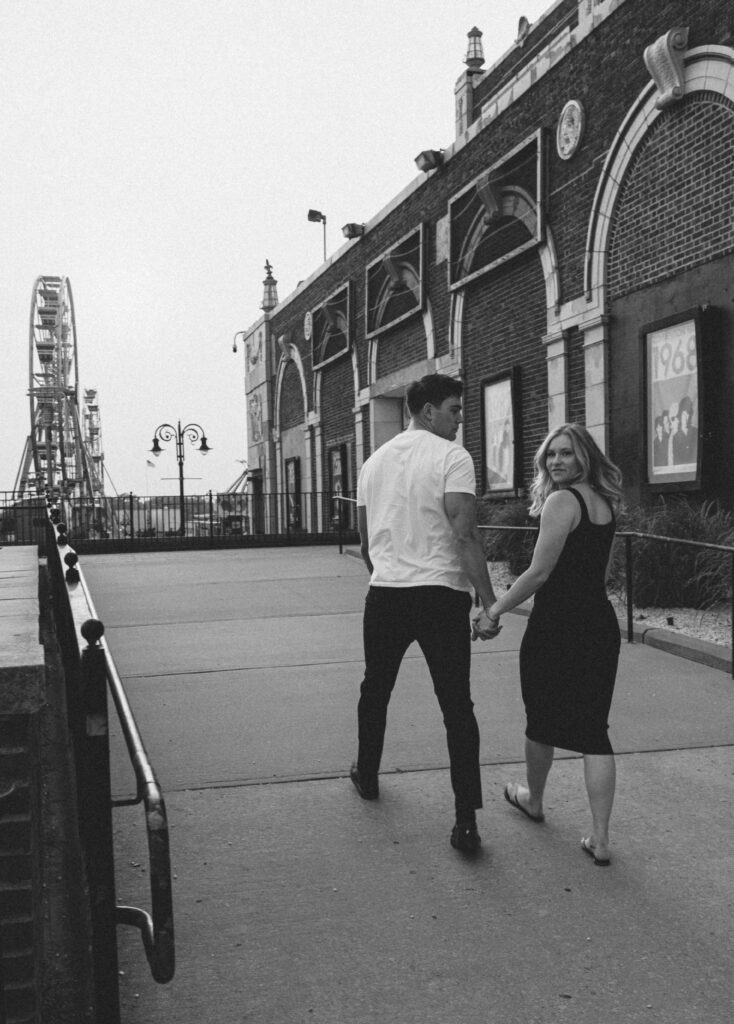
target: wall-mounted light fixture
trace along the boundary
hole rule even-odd
[[[360,237],[364,235],[365,229],[364,224],[360,224],[352,222],[345,224],[342,228],[342,232],[345,238],[352,239]]]
[[[431,170],[434,170],[442,166],[444,161],[444,155],[442,150],[427,150],[421,152],[415,159],[415,163],[421,172],[427,173]]]
[[[326,215],[319,211],[314,209],[309,209],[308,211],[307,218],[309,222],[319,222],[323,223],[323,254],[324,262],[326,262]]]

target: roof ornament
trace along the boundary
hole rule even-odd
[[[482,43],[482,32],[475,26],[468,32],[468,46],[466,55],[464,61],[470,72],[480,72],[485,60]]]
[[[265,268],[266,276],[263,282],[263,300],[261,306],[264,312],[268,312],[275,308],[279,303],[277,288],[277,282],[273,277],[272,272],[273,268],[266,258]]]
[[[684,59],[690,28],[678,26],[671,29],[644,50],[643,60],[660,94],[655,102],[658,109],[664,109],[684,98]]]

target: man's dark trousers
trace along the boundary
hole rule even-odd
[[[364,617],[365,676],[361,686],[358,714],[359,749],[357,767],[363,778],[374,777],[380,768],[388,706],[403,656],[412,641],[417,641],[426,659],[446,727],[451,777],[457,812],[479,809],[482,805],[481,782],[479,764],[479,733],[470,692],[471,639],[469,617],[471,598],[468,593],[441,586],[393,587],[371,586],[366,599]]]

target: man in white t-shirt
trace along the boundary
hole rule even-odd
[[[454,441],[462,418],[462,382],[434,373],[411,384],[406,395],[411,421],[407,429],[381,446],[363,465],[358,481],[357,507],[362,556],[372,576],[364,613],[365,673],[358,706],[359,752],[349,776],[364,800],[379,797],[378,777],[389,701],[403,657],[410,643],[417,641],[426,659],[446,727],[456,819],[451,835],[451,846],[469,853],[480,845],[475,812],[482,804],[479,758],[479,733],[470,692],[471,593],[474,588],[483,608],[474,619],[474,635],[486,639],[497,635],[500,627],[486,612],[495,599],[476,522],[476,488],[474,468],[470,454]]]

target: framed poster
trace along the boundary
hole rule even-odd
[[[287,458],[285,462],[286,479],[287,524],[289,528],[298,529],[301,525],[300,478],[300,457]]]
[[[698,310],[694,310],[648,325],[642,329],[644,369],[643,413],[646,442],[646,479],[648,484],[658,489],[679,490],[699,488],[701,481],[701,401],[702,395],[700,337],[700,316]]]
[[[340,444],[329,449],[329,488],[332,499],[332,518],[336,521],[348,521],[348,509],[340,499],[348,489],[347,472],[347,449],[346,444]]]
[[[340,496],[348,489],[347,484],[347,453],[345,444],[341,444],[333,447],[329,450],[329,479],[330,489],[332,496]]]
[[[483,492],[516,491],[516,439],[515,373],[510,373],[482,383],[482,406]]]

